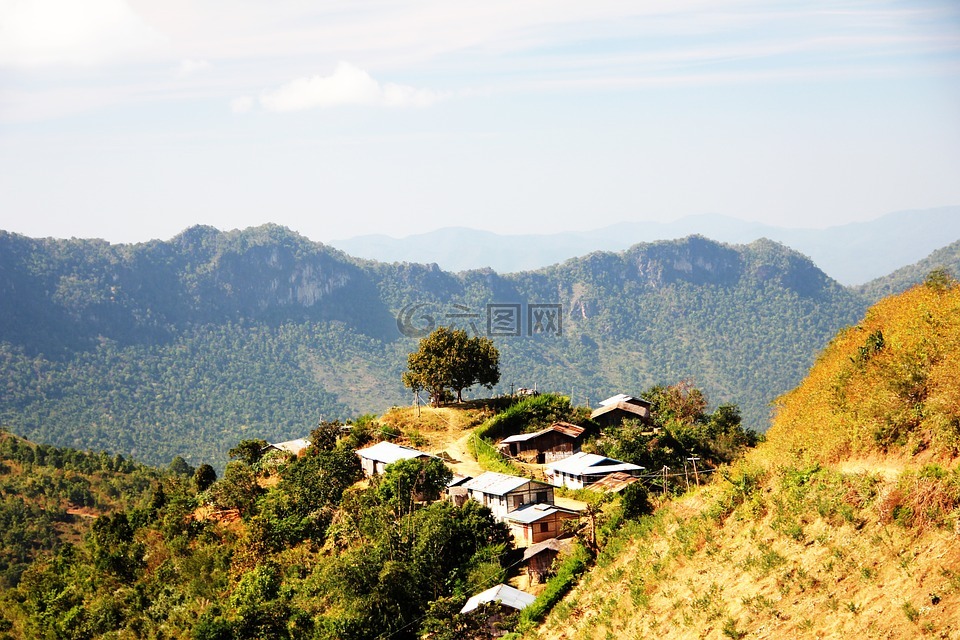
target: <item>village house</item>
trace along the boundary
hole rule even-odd
[[[419,458],[433,458],[437,457],[413,448],[395,444],[387,441],[382,441],[372,446],[355,451],[361,459],[361,464],[364,474],[369,477],[383,473],[386,466],[401,460]]]
[[[554,488],[548,484],[526,478],[494,472],[486,472],[460,485],[471,499],[475,500],[491,509],[495,518],[502,521],[508,513],[525,505],[538,503],[549,504],[554,503]]]
[[[278,451],[295,456],[299,456],[311,443],[307,438],[301,438],[289,441],[269,444],[264,447],[261,452],[264,454],[271,451]]]
[[[585,429],[581,427],[567,422],[556,422],[548,427],[537,432],[513,435],[501,440],[498,447],[503,453],[512,457],[539,464],[543,464],[564,458],[580,451]]]
[[[490,606],[485,623],[491,635],[504,636],[506,632],[498,628],[498,623],[505,617],[524,609],[533,603],[537,597],[502,583],[469,598],[461,610],[461,614],[470,613],[485,604]]]
[[[503,520],[508,526],[518,546],[528,546],[560,535],[562,523],[567,520],[579,518],[578,512],[551,504],[535,503],[525,505],[506,514]]]
[[[605,427],[620,425],[625,419],[637,419],[648,425],[652,420],[651,411],[652,404],[646,400],[624,394],[618,394],[600,402],[600,407],[591,412],[591,420]]]
[[[573,538],[559,539],[554,537],[531,545],[525,551],[521,561],[525,568],[530,584],[538,584],[546,581],[553,571],[553,563],[559,555],[568,553],[573,545]]]
[[[596,454],[580,452],[569,457],[547,465],[544,470],[548,480],[554,486],[576,489],[587,488],[608,475],[619,472],[638,477],[644,468],[637,465],[616,460]]]

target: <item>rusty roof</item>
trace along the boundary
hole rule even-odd
[[[639,478],[633,476],[627,473],[621,472],[615,472],[594,483],[590,488],[594,490],[601,490],[608,493],[616,493],[622,491],[626,486],[639,481]]]
[[[591,420],[599,416],[618,409],[636,415],[641,418],[646,419],[650,418],[650,410],[646,407],[625,402],[619,402],[602,406],[594,410],[591,414]]]
[[[501,440],[501,444],[505,443],[520,442],[531,440],[551,432],[557,432],[572,438],[576,438],[583,434],[585,430],[584,428],[567,422],[558,421],[549,426],[537,432],[520,434],[510,436]]]

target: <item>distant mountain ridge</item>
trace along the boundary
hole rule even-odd
[[[406,309],[417,327],[453,324],[478,333],[490,333],[492,306],[516,310],[514,331],[492,336],[501,352],[501,394],[518,385],[568,393],[576,403],[589,404],[618,392],[637,392],[652,385],[692,378],[714,403],[735,402],[742,407],[746,426],[764,430],[771,400],[796,385],[830,336],[863,315],[866,297],[833,281],[804,255],[768,239],[735,246],[697,236],[635,245],[622,252],[597,252],[537,270],[502,275],[488,268],[453,274],[430,264],[376,262],[358,259],[274,225],[224,233],[209,227],[192,227],[169,241],[114,246],[102,241],[33,239],[0,231],[0,381],[0,425],[36,441],[80,448],[105,449],[163,465],[179,454],[192,463],[221,462],[230,444],[249,436],[281,441],[306,434],[318,419],[345,419],[411,401],[399,378],[407,355],[417,344],[398,319]],[[554,323],[535,327],[533,312],[558,313]]]
[[[447,228],[398,239],[383,235],[368,235],[333,241],[333,245],[354,256],[388,262],[436,263],[444,269],[458,271],[487,267],[503,273],[537,269],[597,250],[618,251],[639,243],[682,238],[691,235],[702,235],[721,242],[746,244],[761,238],[772,239],[811,257],[822,270],[842,284],[859,285],[922,259],[935,250],[954,240],[960,240],[960,206],[891,213],[869,222],[855,223],[823,229],[781,228],[714,214],[689,216],[673,222],[625,222],[591,231],[516,235],[501,234],[464,228]]]

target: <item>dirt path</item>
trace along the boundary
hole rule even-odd
[[[453,461],[448,461],[448,463],[457,475],[476,477],[484,472],[471,453],[470,441],[474,437],[472,431],[463,434],[460,438],[448,444],[446,449],[447,453],[453,458]]]

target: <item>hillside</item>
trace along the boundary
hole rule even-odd
[[[117,456],[30,443],[7,432],[0,431],[0,529],[3,533],[0,539],[0,590],[10,589],[18,584],[24,571],[39,557],[59,551],[80,541],[89,532],[96,517],[141,505],[148,500],[161,478],[169,474]]]
[[[362,262],[276,226],[225,233],[197,226],[166,242],[114,246],[101,241],[36,239],[0,233],[0,292],[8,303],[0,307],[0,369],[6,390],[0,396],[0,424],[35,441],[121,453],[161,465],[180,454],[194,465],[207,461],[220,465],[231,442],[254,436],[276,441],[302,436],[320,419],[345,419],[410,401],[399,380],[406,356],[416,345],[416,330],[450,323],[480,334],[488,331],[488,305],[517,305],[519,335],[493,336],[502,356],[500,394],[522,385],[564,392],[583,405],[615,393],[691,377],[713,403],[739,403],[748,427],[764,430],[771,400],[795,384],[828,337],[863,313],[863,300],[827,277],[805,257],[768,240],[735,247],[698,237],[636,246],[621,253],[596,253],[537,271],[503,275],[487,270],[452,274],[430,265]],[[548,313],[559,305],[559,323],[544,322],[541,333],[532,333],[534,313]]]
[[[884,277],[875,279],[855,289],[873,302],[887,296],[902,292],[912,286],[923,282],[927,275],[933,271],[940,269],[945,269],[956,277],[960,273],[960,240],[935,251],[925,258],[917,263],[905,266]]]
[[[960,469],[958,465],[960,409],[956,380],[960,379],[960,285],[935,281],[874,305],[858,325],[839,333],[815,363],[805,381],[778,401],[777,413],[766,440],[708,488],[669,503],[654,516],[607,529],[607,544],[595,567],[528,638],[660,637],[665,638],[841,638],[960,637],[960,541]]]
[[[459,271],[488,267],[502,273],[535,270],[598,250],[625,250],[636,244],[701,235],[726,243],[747,244],[762,238],[772,239],[808,256],[829,276],[846,285],[860,285],[874,278],[883,277],[904,265],[916,262],[947,243],[960,238],[960,206],[889,213],[874,220],[821,229],[787,228],[755,223],[717,214],[689,216],[670,222],[649,221],[620,223],[605,228],[574,232],[514,235],[463,228],[447,228],[397,239],[381,235],[369,235],[333,241],[333,245],[355,256],[383,261],[438,263],[444,270]]]

